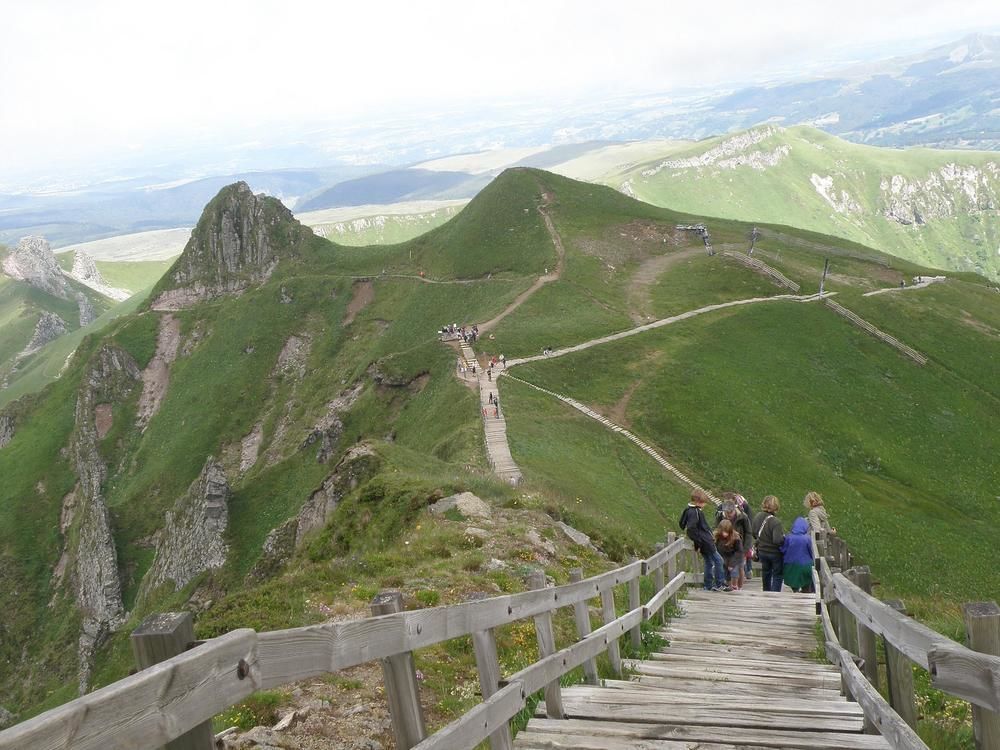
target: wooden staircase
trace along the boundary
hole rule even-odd
[[[815,597],[791,592],[763,593],[757,578],[739,593],[706,592],[692,587],[681,604],[683,616],[673,618],[660,633],[669,645],[645,660],[627,663],[634,675],[628,680],[604,680],[601,685],[577,685],[561,690],[566,719],[544,719],[544,702],[539,712],[517,736],[513,746],[522,750],[622,750],[634,748],[649,750],[768,748],[826,748],[879,749],[891,747],[882,736],[863,733],[864,715],[861,707],[842,696],[840,670],[817,658]]]
[[[461,341],[460,346],[461,357],[468,371],[474,363],[476,367],[476,377],[478,381],[480,400],[480,409],[484,426],[484,436],[488,460],[495,473],[506,482],[516,485],[521,481],[522,475],[511,454],[507,439],[506,424],[502,406],[496,407],[490,403],[490,394],[499,397],[499,390],[496,380],[500,370],[496,370],[492,378],[479,365],[474,352],[469,344]]]

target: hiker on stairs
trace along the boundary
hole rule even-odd
[[[703,510],[708,501],[708,496],[703,490],[697,489],[691,493],[691,500],[682,513],[679,524],[693,544],[696,551],[702,555],[704,560],[704,575],[703,586],[706,591],[726,591],[725,574],[723,561],[716,548],[715,541],[704,514]]]
[[[741,590],[747,578],[746,563],[747,559],[746,553],[750,551],[752,546],[752,539],[751,522],[748,516],[738,508],[733,500],[726,499],[722,504],[716,518],[718,528],[725,520],[730,523],[740,539],[744,557],[741,563],[736,587]],[[735,493],[723,493],[724,498]]]
[[[767,495],[762,502],[762,510],[753,517],[752,526],[762,570],[763,582],[763,591],[780,592],[783,580],[783,560],[781,546],[784,541],[784,532],[781,520],[776,514],[781,507],[777,496]]]

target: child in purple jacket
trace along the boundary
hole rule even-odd
[[[809,523],[805,518],[800,516],[793,522],[790,533],[785,536],[781,548],[783,559],[784,582],[791,587],[794,592],[813,593],[812,572],[813,568],[812,541],[809,532]]]

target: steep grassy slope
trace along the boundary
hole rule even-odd
[[[882,149],[852,144],[809,127],[780,128],[768,126],[739,134],[710,139],[663,159],[658,159],[605,178],[611,184],[641,199],[680,210],[748,221],[786,224],[849,239],[922,264],[951,270],[974,271],[1000,279],[1000,218],[1000,159],[988,152]]]
[[[675,527],[687,492],[634,446],[558,402],[509,379],[499,381],[513,452],[526,477],[516,490],[497,482],[486,467],[477,394],[454,375],[455,351],[437,340],[438,327],[449,322],[484,322],[510,310],[478,344],[480,353],[536,354],[543,345],[563,346],[706,304],[779,294],[781,289],[722,255],[708,257],[698,236],[674,226],[702,219],[637,202],[607,187],[581,183],[535,170],[506,171],[450,222],[406,244],[361,248],[336,246],[282,223],[277,235],[295,239],[294,247],[276,247],[277,265],[237,296],[224,294],[165,313],[144,305],[83,342],[62,377],[42,393],[5,407],[18,426],[13,441],[0,452],[0,628],[0,680],[7,707],[24,716],[75,696],[80,617],[71,586],[52,576],[62,552],[75,541],[59,531],[64,500],[78,483],[74,442],[85,438],[91,415],[77,413],[79,403],[106,407],[96,450],[108,473],[99,490],[108,509],[126,618],[94,655],[91,686],[113,682],[131,666],[127,634],[148,612],[187,607],[196,613],[199,636],[213,636],[235,627],[278,628],[360,613],[378,588],[397,587],[421,605],[519,589],[526,565],[541,565],[558,581],[573,564],[597,570],[598,557],[563,542],[551,554],[524,540],[529,527],[548,542],[562,539],[551,519],[560,517],[591,534],[615,559],[643,550]],[[837,297],[929,355],[933,361],[922,369],[815,303],[769,302],[714,313],[563,358],[523,366],[512,373],[590,403],[636,431],[707,487],[780,494],[790,520],[805,490],[824,491],[837,524],[889,587],[925,604],[936,596],[935,617],[988,584],[996,560],[973,566],[963,539],[986,537],[999,519],[988,493],[993,458],[985,439],[1000,427],[995,383],[1000,308],[982,282],[954,279],[939,287],[862,298],[860,293],[925,269],[883,258],[869,248],[784,227],[765,226],[757,251],[812,290],[824,257],[833,254]],[[170,512],[211,458],[217,460],[229,484],[226,562],[180,585],[143,586]],[[157,411],[144,418],[139,384],[120,398],[87,396],[102,350],[146,368],[176,329],[176,351]],[[435,689],[437,723],[474,702],[474,660],[467,645],[420,666]],[[286,557],[273,558],[264,546],[282,544],[277,530],[330,485],[340,488],[327,521]],[[495,503],[496,538],[478,538],[471,518],[431,518],[424,510],[436,498],[466,488]],[[708,219],[716,247],[745,248],[750,227],[739,222]],[[505,632],[502,658],[515,665],[521,646]],[[196,280],[217,277],[191,260],[177,264]],[[173,273],[156,292],[186,283]],[[549,282],[523,296],[547,269]],[[900,531],[903,511],[914,521]]]

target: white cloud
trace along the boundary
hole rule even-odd
[[[373,0],[364,3],[188,0],[158,3],[117,0],[4,0],[0,42],[0,136],[11,166],[28,166],[126,148],[136,149],[232,128],[236,138],[251,137],[255,125],[365,117],[388,107],[417,107],[426,99],[442,102],[581,92],[588,89],[665,89],[747,78],[768,69],[788,68],[851,47],[916,36],[958,34],[1000,23],[1000,7],[993,1],[971,0],[956,6],[923,0],[815,2],[594,2],[511,2],[492,4],[453,0],[420,3]]]

